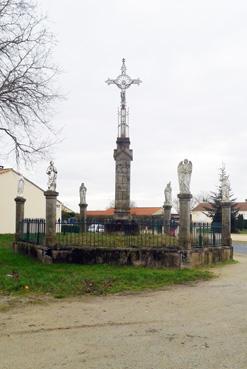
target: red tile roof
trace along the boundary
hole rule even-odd
[[[193,211],[198,211],[202,212],[205,211],[205,207],[209,207],[210,208],[212,207],[209,203],[205,202],[201,203],[200,203],[191,211],[195,212]],[[245,202],[236,202],[235,204],[237,209],[238,207],[239,211],[247,211],[247,201]]]
[[[240,212],[241,211],[247,211],[247,202],[240,202],[236,203],[236,208],[238,208]]]
[[[199,203],[196,207],[191,210],[194,211],[205,211],[205,208],[210,208],[212,207],[209,203],[205,202],[201,202],[203,203]]]
[[[108,208],[110,209],[102,210],[88,210],[87,212],[87,216],[97,217],[98,216],[112,216],[114,212],[114,208]]]
[[[161,210],[161,207],[135,207],[130,209],[130,214],[134,216],[151,216],[158,211]],[[98,216],[112,216],[114,213],[114,208],[108,208],[110,209],[102,210],[88,210],[87,212],[87,216],[97,217]]]
[[[162,208],[158,207],[135,207],[130,209],[130,214],[136,216],[151,216]]]

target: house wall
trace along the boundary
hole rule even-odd
[[[13,171],[9,171],[0,175],[0,194],[1,198],[0,205],[0,233],[15,233],[15,199],[17,195],[17,188],[18,182],[20,178],[18,174]],[[45,218],[45,214],[46,208],[44,192],[33,184],[24,178],[24,191],[23,196],[26,200],[25,205],[24,218]],[[57,204],[57,219],[61,218],[61,204],[59,201]]]
[[[14,198],[16,197],[17,187],[17,182],[13,172],[7,172],[0,175],[0,194],[1,198],[0,203],[0,233],[14,233],[15,227],[15,205]]]
[[[239,211],[239,213],[237,214],[241,215],[239,214],[243,215],[243,217],[246,221],[247,217],[247,211]]]
[[[192,222],[207,223],[211,223],[212,221],[212,219],[202,212],[200,211],[192,211]]]
[[[192,211],[192,221],[195,222],[207,223],[211,223],[212,219],[206,215],[201,211]],[[244,219],[247,220],[247,211],[242,211],[242,210],[237,214],[242,214]]]

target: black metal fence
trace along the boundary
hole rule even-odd
[[[24,219],[21,223],[21,229],[20,240],[23,241],[36,244],[43,244],[45,239],[45,220],[43,219]]]
[[[212,224],[206,223],[192,223],[191,231],[192,237],[192,246],[196,247],[213,246],[220,246],[221,244],[221,224],[211,223]]]
[[[77,246],[100,247],[174,247],[178,245],[177,239],[179,226],[177,222],[172,221],[167,228],[162,221],[158,220],[144,221],[140,222],[136,221],[130,221],[120,222],[109,219],[97,223],[92,220],[84,222],[56,222],[57,242],[57,246]],[[192,247],[217,246],[221,245],[221,224],[197,223],[192,223],[191,226]],[[21,229],[20,240],[23,241],[38,244],[44,244],[45,240],[45,231],[46,225],[44,219],[25,219],[21,224]],[[169,231],[164,232],[168,227]]]
[[[67,223],[63,222],[57,222],[57,241],[58,245],[66,246],[71,245],[97,247],[169,247],[176,246],[177,242],[174,229],[174,224],[172,224],[173,227],[169,233],[164,233],[163,223],[159,220],[145,221],[141,222],[133,221],[114,221],[111,219],[95,223],[93,220],[80,223],[76,222]]]

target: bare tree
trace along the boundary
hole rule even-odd
[[[207,192],[206,192],[203,191],[198,194],[193,196],[193,198],[191,200],[191,209],[192,209],[198,205],[199,203],[204,202],[208,202],[210,198],[210,194]]]
[[[172,206],[176,211],[179,215],[179,199],[177,198],[173,198],[172,202]]]
[[[206,192],[201,192],[198,194],[193,196],[191,200],[190,205],[191,210],[197,205],[202,202],[208,202],[209,198],[210,198],[210,194]],[[178,198],[174,198],[172,204],[173,208],[179,213],[179,200]]]
[[[0,0],[0,128],[1,154],[7,154],[14,153],[17,161],[23,160],[26,162],[34,158],[34,154],[43,155],[49,145],[47,138],[51,133],[51,127],[48,119],[52,102],[57,99],[58,95],[53,90],[53,79],[58,70],[50,61],[51,51],[54,44],[53,36],[47,30],[46,23],[46,19],[38,14],[35,3],[31,0]]]

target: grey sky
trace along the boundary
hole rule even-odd
[[[120,100],[118,88],[104,84],[106,79],[116,77],[120,72],[122,56],[126,58],[127,72],[132,78],[140,77],[143,83],[128,90],[127,101],[130,112],[130,136],[134,157],[132,165],[131,196],[138,206],[160,206],[164,200],[164,186],[171,180],[175,196],[178,188],[176,171],[178,163],[186,157],[193,162],[193,169],[191,190],[195,194],[204,191],[214,190],[218,182],[218,169],[223,161],[229,174],[233,191],[239,201],[247,199],[247,125],[247,46],[247,1],[210,0],[206,1],[190,0],[184,1],[146,0],[74,0],[70,1],[52,0],[39,0],[40,7],[49,17],[51,29],[58,39],[58,46],[53,56],[64,72],[59,81],[61,88],[67,95],[67,100],[56,106],[57,113],[52,120],[56,129],[63,127],[61,137],[65,138],[53,151],[53,157],[58,170],[58,190],[62,201],[77,211],[79,199],[78,188],[83,181],[88,189],[87,198],[90,209],[105,209],[114,198],[114,167],[113,154],[117,132],[117,110]],[[48,164],[43,162],[25,174],[41,186],[46,187],[45,171]]]

